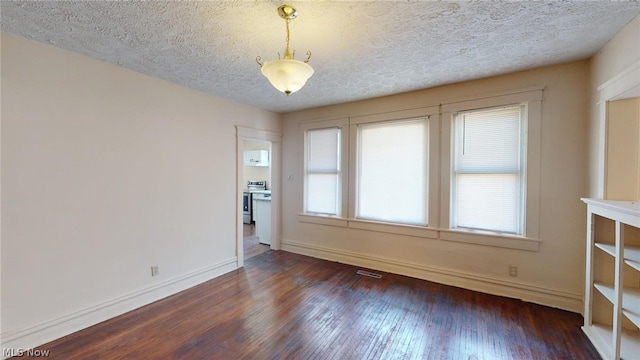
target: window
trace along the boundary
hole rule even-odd
[[[543,87],[535,87],[471,97],[424,107],[366,113],[353,116],[300,121],[300,151],[304,153],[304,179],[302,199],[302,212],[297,215],[300,222],[352,229],[531,251],[538,251],[540,244],[540,172]]]
[[[305,213],[341,216],[341,169],[340,165],[341,153],[341,132],[340,128],[330,128],[324,129],[306,130],[305,135],[305,194],[304,209]]]
[[[423,226],[427,224],[427,189],[428,147],[427,120],[423,118],[379,123],[362,124],[358,126],[357,151],[357,197],[356,218],[361,219]]]
[[[454,120],[452,177],[451,182],[451,227],[484,230],[522,235],[524,230],[525,208],[525,172],[526,146],[525,142],[526,116],[526,105],[518,105],[506,107],[462,112],[455,114]]]

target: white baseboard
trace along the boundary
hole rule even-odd
[[[382,257],[372,256],[314,245],[305,244],[291,240],[282,239],[282,250],[323,259],[403,275],[489,294],[519,299],[525,301],[561,309],[582,314],[583,306],[582,294],[572,293],[560,290],[547,288],[537,285],[521,283],[443,268],[435,267],[422,264],[410,263]]]
[[[216,264],[182,275],[99,304],[81,310],[74,313],[44,322],[31,327],[3,335],[1,340],[2,348],[25,349],[31,349],[51,341],[62,337],[125,313],[151,303],[202,283],[238,268],[237,259],[235,257]]]

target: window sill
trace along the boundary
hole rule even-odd
[[[448,230],[440,230],[440,239],[446,241],[450,241],[505,248],[538,252],[541,240],[533,239],[515,235],[499,234],[484,232],[477,232],[458,229],[450,229]]]
[[[537,252],[540,246],[541,240],[512,235],[498,234],[483,232],[468,231],[460,229],[441,229],[418,226],[394,224],[379,222],[362,220],[348,219],[332,216],[311,214],[298,214],[298,218],[299,222],[370,231],[426,238],[436,240],[449,241],[479,245]]]
[[[438,231],[426,226],[387,223],[367,220],[351,219],[348,222],[348,228],[372,231],[420,237],[434,239],[434,240],[438,238]]]
[[[299,214],[297,219],[301,222],[341,227],[362,230],[372,231],[395,234],[420,237],[426,238],[437,239],[438,235],[437,230],[422,226],[397,224],[355,219],[348,219],[331,216],[311,214]]]
[[[304,213],[302,214],[298,214],[298,220],[301,222],[340,227],[348,227],[348,221],[343,218],[335,216],[315,214],[310,214]]]

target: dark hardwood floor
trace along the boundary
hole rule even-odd
[[[359,268],[280,251],[268,251],[247,260],[244,267],[185,291],[40,347],[50,350],[50,357],[56,359],[432,359],[470,360],[475,359],[600,359],[595,350],[580,330],[582,317],[578,314],[506,298],[494,296],[397,275],[373,271],[382,275],[381,279],[358,275]]]

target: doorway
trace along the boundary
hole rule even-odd
[[[271,159],[272,149],[272,145],[269,141],[249,139],[243,139],[243,152],[243,177],[242,181],[245,186],[243,190],[243,244],[245,260],[270,250],[270,237],[267,231],[271,223],[265,224],[265,216],[261,219],[257,219],[259,212],[266,213],[269,204],[262,202],[269,201],[272,193]]]
[[[280,250],[279,228],[280,220],[279,190],[280,178],[280,152],[281,134],[255,129],[241,127],[237,126],[237,210],[237,228],[236,235],[238,267],[242,267],[246,258],[271,250]],[[265,189],[252,189],[256,196],[262,198],[260,204],[256,204],[257,200],[251,199],[252,214],[250,216],[251,221],[246,224],[247,220],[245,202],[249,181],[254,182],[266,182]],[[262,222],[254,217],[258,215],[253,211],[253,205],[259,205],[263,215]],[[265,151],[268,161],[268,166],[263,163],[256,167],[256,163],[264,161]],[[268,239],[268,245],[261,244],[260,237],[261,231],[263,239]],[[245,155],[251,155],[252,157],[245,159]]]

